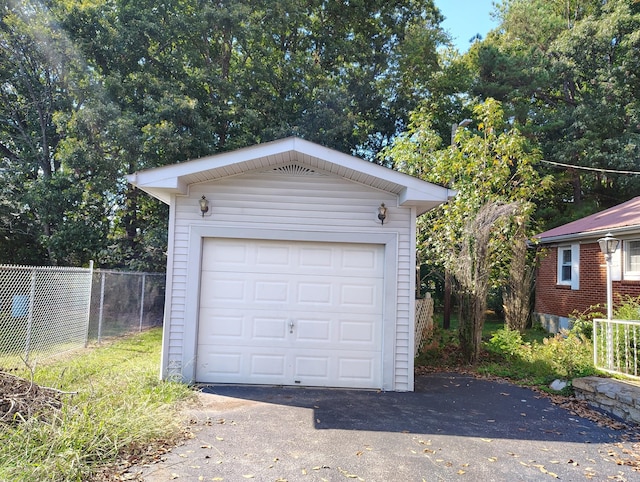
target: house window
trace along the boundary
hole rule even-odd
[[[571,288],[575,290],[579,289],[579,244],[574,244],[569,246],[562,246],[558,248],[558,259],[557,284],[571,286]]]
[[[624,275],[626,279],[640,279],[640,240],[624,241]]]

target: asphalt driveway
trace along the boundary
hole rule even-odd
[[[530,390],[506,383],[453,374],[434,374],[416,379],[416,392],[410,393],[270,387],[224,386],[203,386],[202,405],[191,414],[193,437],[174,449],[161,461],[141,467],[131,467],[130,473],[146,481],[184,480],[189,481],[330,481],[353,480],[378,481],[417,481],[464,480],[483,481],[598,480],[640,480],[640,474],[631,463],[637,464],[640,450],[637,427],[616,430],[582,418]]]

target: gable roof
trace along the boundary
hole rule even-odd
[[[448,189],[364,160],[296,137],[287,138],[185,162],[141,171],[127,176],[128,182],[169,205],[172,195],[188,195],[188,185],[216,180],[254,170],[280,166],[293,162],[297,162],[335,175],[345,179],[398,195],[400,206],[415,206],[419,215],[445,202],[454,195],[454,191]]]
[[[605,210],[557,227],[534,236],[542,243],[547,243],[587,237],[592,237],[605,235],[611,231],[612,234],[635,230],[640,230],[640,195],[628,201]]]

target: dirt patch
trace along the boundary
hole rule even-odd
[[[62,393],[50,388],[42,387],[31,381],[0,371],[0,424],[10,425],[24,422],[35,416],[48,417],[62,408]]]

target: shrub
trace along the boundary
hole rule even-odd
[[[487,350],[495,354],[503,356],[507,360],[512,359],[523,352],[521,351],[525,345],[519,330],[512,330],[506,327],[497,330],[486,344]]]
[[[624,297],[620,297],[620,303],[614,311],[614,318],[624,320],[640,320],[640,297],[635,298],[628,295]]]
[[[569,332],[562,332],[552,337],[544,339],[542,344],[536,344],[536,358],[544,359],[548,361],[557,377],[561,378],[570,379],[591,375],[595,373],[595,369],[593,363],[593,353],[592,344],[585,335],[581,335]]]
[[[502,328],[497,330],[486,344],[487,350],[501,357],[503,361],[499,362],[494,361],[483,366],[480,371],[484,373],[514,379],[524,384],[545,385],[557,378],[572,379],[578,377],[594,374],[592,343],[585,336],[573,333],[565,332],[530,343],[525,343],[518,331]]]
[[[572,321],[572,327],[571,332],[578,336],[584,336],[591,341],[593,334],[593,318],[602,318],[606,316],[600,311],[603,307],[600,303],[592,306],[581,312],[574,310],[571,315]]]

